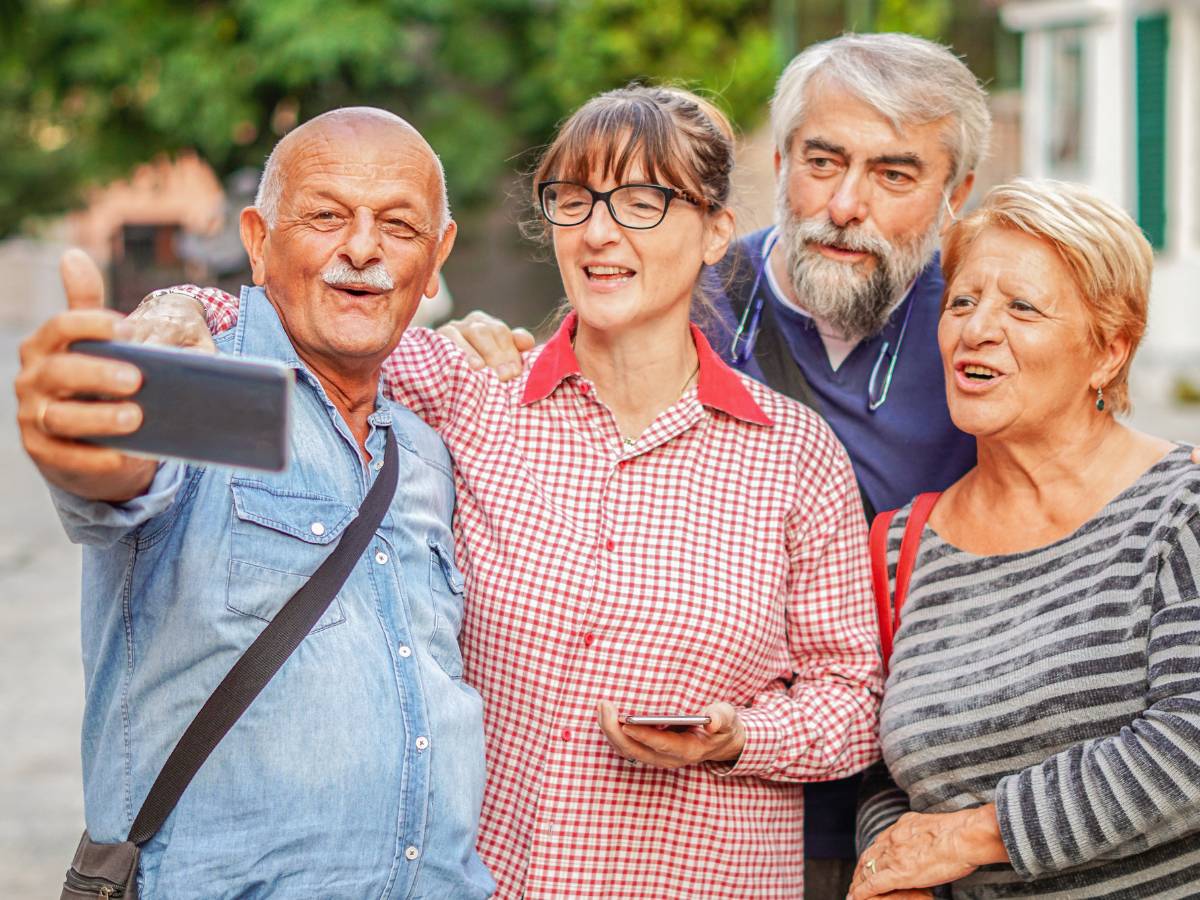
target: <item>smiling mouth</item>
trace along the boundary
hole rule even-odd
[[[366,297],[378,295],[383,292],[376,289],[353,285],[327,285],[334,290],[356,297]]]
[[[966,365],[959,368],[965,377],[971,381],[984,382],[990,381],[998,377],[1003,373],[985,366],[977,365]]]
[[[818,242],[814,242],[810,245],[819,252],[823,252],[837,256],[871,257],[873,254],[868,251],[854,249],[832,244]]]
[[[637,274],[634,270],[621,266],[599,265],[584,266],[585,274],[589,281],[600,283],[613,284],[625,282],[633,278]]]

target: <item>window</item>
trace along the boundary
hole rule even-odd
[[[1082,179],[1085,165],[1084,142],[1084,88],[1085,82],[1084,61],[1084,30],[1079,28],[1053,29],[1049,34],[1049,108],[1048,127],[1049,132],[1048,163],[1050,172],[1054,177],[1068,179]]]

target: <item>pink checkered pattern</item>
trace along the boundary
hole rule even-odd
[[[426,330],[411,330],[384,367],[393,395],[441,432],[457,469],[456,546],[469,597],[461,637],[467,678],[484,697],[488,776],[479,847],[505,898],[795,898],[803,895],[803,781],[837,778],[859,771],[877,758],[876,715],[881,683],[863,511],[846,453],[819,416],[724,366],[697,331],[699,381],[629,447],[573,357],[569,319],[551,342],[530,354],[522,378],[502,385],[491,372],[473,372],[452,343]],[[737,765],[706,764],[673,771],[631,766],[610,747],[597,726],[596,703],[605,698],[627,713],[693,712],[718,699],[739,706],[749,739]],[[236,321],[236,299],[196,289],[218,330]]]

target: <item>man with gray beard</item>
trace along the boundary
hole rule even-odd
[[[906,34],[847,35],[809,48],[795,58],[780,78],[771,106],[777,180],[777,225],[743,237],[722,266],[716,321],[708,330],[712,340],[740,370],[818,409],[848,449],[868,513],[900,507],[919,492],[945,489],[975,464],[975,441],[953,427],[946,404],[943,372],[936,339],[943,283],[938,252],[941,227],[965,204],[991,128],[984,93],[966,66],[945,48]],[[844,898],[854,864],[854,813],[858,778],[805,786],[806,897]]]

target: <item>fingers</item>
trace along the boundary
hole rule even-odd
[[[23,341],[20,350],[22,365],[27,364],[31,358],[66,349],[69,343],[79,340],[113,340],[119,338],[117,326],[123,321],[120,315],[109,310],[90,309],[60,313],[47,321]]]
[[[103,308],[104,292],[103,276],[93,260],[83,251],[77,248],[73,248],[66,251],[60,259],[60,274],[66,294],[68,307],[72,310],[97,309]]]
[[[523,353],[533,349],[536,344],[535,339],[531,332],[524,328],[515,328],[511,333],[513,342],[517,350]],[[1200,453],[1199,449],[1193,451],[1194,454]]]
[[[39,412],[41,430],[49,435],[60,438],[81,438],[122,435],[132,433],[140,428],[143,418],[142,410],[136,403],[128,402],[120,403],[82,402],[61,400],[48,402]]]
[[[169,293],[145,298],[126,320],[129,331],[128,340],[142,343],[201,350],[210,353],[215,352],[215,345],[203,314],[196,300],[186,295]]]
[[[1193,448],[1190,457],[1192,464],[1200,464],[1200,446],[1198,446]]]
[[[653,751],[652,749],[632,740],[623,732],[616,709],[611,702],[601,701],[598,705],[598,717],[601,729],[607,739],[619,755],[631,761],[661,768],[678,768],[678,763]]]
[[[735,708],[727,702],[718,702],[703,709],[701,714],[710,716],[710,722],[703,727],[706,732],[714,735],[722,733],[727,733],[733,730],[737,722],[737,713]]]
[[[436,329],[436,333],[447,338],[463,352],[469,366],[472,370],[478,370],[485,367],[484,360],[473,348],[459,329],[457,321],[443,325]]]
[[[503,322],[481,311],[473,311],[461,320],[452,321],[438,329],[438,333],[447,336],[466,353],[469,365],[477,369],[485,366],[495,371],[501,381],[507,381],[517,377],[523,369],[521,351],[533,348],[533,336],[524,329],[512,330]]]
[[[104,359],[82,353],[55,353],[38,359],[22,372],[18,380],[19,387],[27,383],[30,389],[51,399],[88,395],[95,397],[120,398],[134,395],[141,385],[141,372],[136,366],[121,361]]]

